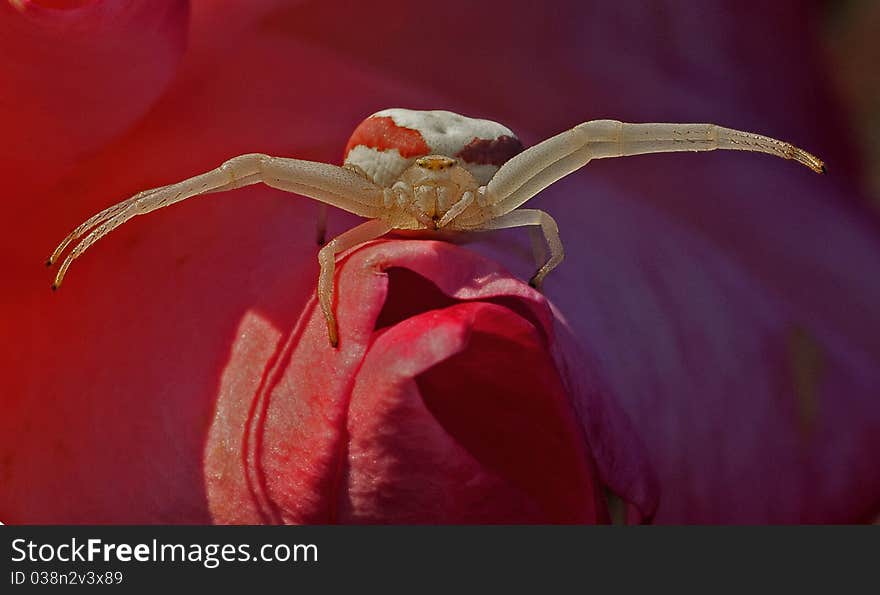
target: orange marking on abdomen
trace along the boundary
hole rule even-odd
[[[349,152],[355,147],[361,145],[382,151],[394,148],[398,150],[402,157],[407,158],[429,155],[430,150],[420,132],[413,129],[397,126],[391,117],[370,117],[365,120],[355,129],[346,146],[344,154],[344,158],[348,157]]]

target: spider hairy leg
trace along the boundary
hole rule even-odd
[[[382,189],[355,173],[337,166],[316,162],[274,157],[262,154],[247,154],[230,159],[215,169],[180,182],[142,192],[97,214],[78,227],[62,241],[47,261],[50,266],[55,263],[72,242],[82,238],[60,265],[52,289],[58,288],[72,262],[97,241],[133,217],[145,214],[195,196],[230,190],[261,182],[273,187],[303,195],[365,217],[376,218],[384,214],[382,207]]]
[[[226,162],[218,168],[178,183],[144,191],[95,215],[77,228],[62,241],[47,262],[50,266],[55,263],[71,242],[85,235],[62,262],[56,274],[52,288],[59,288],[70,265],[97,241],[135,216],[145,214],[197,195],[229,190],[259,182],[259,162],[267,156],[256,154],[238,156]]]
[[[379,219],[373,219],[357,226],[336,237],[325,245],[318,253],[318,260],[320,267],[318,286],[318,296],[319,304],[326,321],[329,340],[332,347],[338,347],[338,327],[336,318],[333,311],[335,260],[337,254],[362,243],[381,237],[393,229],[393,225],[386,221]]]
[[[528,228],[529,241],[535,266],[538,267],[542,266],[547,260],[547,252],[546,241],[540,227],[530,226]]]
[[[818,173],[826,173],[823,161],[806,151],[786,142],[762,135],[723,127],[713,124],[667,124],[663,123],[643,124],[627,124],[611,121],[610,128],[617,127],[620,146],[619,155],[612,151],[611,157],[663,152],[686,151],[708,151],[716,149],[739,150],[765,153],[796,161]]]
[[[112,206],[96,214],[81,224],[66,236],[46,261],[46,266],[52,266],[58,259],[60,255],[72,241],[81,237],[97,225],[115,216],[133,202],[162,189],[166,187],[163,187],[144,191],[127,200]]]
[[[536,272],[529,281],[529,285],[541,291],[544,278],[564,260],[564,251],[556,221],[546,212],[533,209],[519,209],[493,219],[485,223],[479,230],[494,230],[530,226],[530,232],[536,226],[540,227],[550,252],[549,258],[541,264]],[[538,249],[534,247],[536,258],[541,254]]]
[[[582,124],[527,149],[504,164],[486,186],[486,208],[462,224],[475,225],[514,210],[548,186],[585,165],[593,158],[606,158],[663,152],[710,151],[718,149],[761,152],[796,161],[819,173],[826,172],[824,162],[817,157],[789,143],[765,136],[722,127],[712,124],[677,124],[659,123],[633,124],[610,120],[594,120]]]

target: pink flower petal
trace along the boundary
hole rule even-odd
[[[341,472],[347,495],[339,504],[338,518],[347,522],[444,523],[480,522],[592,523],[606,519],[605,503],[572,406],[546,347],[546,340],[530,323],[507,308],[493,304],[469,303],[412,317],[389,329],[374,341],[357,376],[350,407],[348,459]]]
[[[604,499],[570,399],[547,346],[553,335],[549,311],[537,293],[471,253],[443,243],[397,241],[374,244],[350,254],[339,273],[340,350],[329,349],[323,318],[312,302],[286,338],[253,316],[242,324],[221,384],[221,391],[206,451],[208,496],[216,522],[403,522],[414,523],[509,522],[594,522],[606,519]],[[627,440],[626,420],[605,409],[600,398],[587,397],[596,411],[618,424],[622,433],[594,439],[607,452],[626,449],[635,458],[638,444],[608,445],[605,440]],[[650,477],[610,477],[602,483],[642,485],[651,499]],[[639,501],[636,506],[649,510],[651,501]]]

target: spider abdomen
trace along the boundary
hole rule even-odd
[[[392,108],[375,113],[362,122],[354,131],[345,149],[345,165],[358,166],[377,184],[388,188],[419,158],[431,155],[446,156],[454,159],[483,186],[489,181],[501,165],[523,150],[523,145],[510,129],[494,121],[471,118],[447,111],[437,110],[426,111]]]

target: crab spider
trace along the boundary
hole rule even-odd
[[[333,306],[335,255],[354,246],[396,230],[481,231],[527,226],[540,227],[550,252],[529,282],[538,289],[546,276],[563,260],[563,247],[555,220],[544,211],[518,208],[543,189],[595,159],[651,153],[724,149],[762,152],[798,162],[821,174],[826,170],[822,160],[790,144],[768,137],[709,124],[627,123],[611,120],[587,121],[525,150],[516,135],[507,128],[492,121],[469,118],[447,111],[421,111],[390,109],[375,113],[357,127],[347,145],[343,166],[257,154],[241,155],[208,172],[174,184],[146,190],[91,217],[63,239],[48,260],[49,267],[57,262],[67,247],[77,242],[59,267],[52,288],[58,289],[70,265],[100,238],[132,218],[198,195],[230,190],[261,182],[269,186],[302,195],[369,219],[325,244],[318,254],[320,269],[317,294],[327,325],[330,343],[335,347],[339,341]],[[544,254],[543,246],[536,242],[535,255]]]

